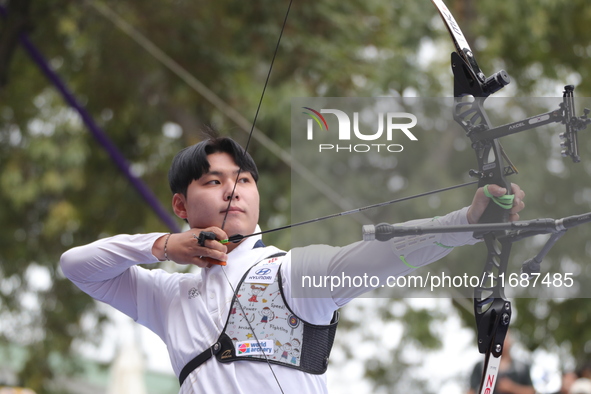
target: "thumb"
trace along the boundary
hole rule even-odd
[[[490,185],[487,185],[488,192],[492,195],[496,197],[500,197],[506,194],[507,193],[507,189],[498,185],[492,184],[488,184]]]

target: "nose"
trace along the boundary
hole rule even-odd
[[[234,187],[225,197],[225,201],[238,200],[240,199],[240,197],[238,193],[238,190]]]
[[[236,179],[231,179],[231,182],[229,181],[225,183],[224,197],[224,201],[239,200],[240,198],[240,183],[236,181],[238,180]]]

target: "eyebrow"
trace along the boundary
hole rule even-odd
[[[226,173],[222,171],[218,171],[214,170],[215,171],[209,171],[204,174],[205,175],[223,176]],[[243,173],[245,171],[236,170],[231,173],[233,174],[238,174],[239,172]]]

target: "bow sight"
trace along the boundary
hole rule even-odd
[[[578,131],[585,129],[591,121],[587,116],[591,111],[585,107],[584,115],[579,117],[575,116],[574,85],[566,85],[563,92],[563,101],[556,110],[537,115],[515,122],[489,129],[489,122],[482,106],[485,98],[501,89],[510,83],[510,78],[504,69],[487,78],[480,70],[471,52],[468,49],[466,57],[470,59],[469,63],[455,52],[451,55],[451,63],[454,76],[454,97],[456,97],[456,104],[454,118],[464,129],[467,135],[472,141],[474,149],[484,149],[492,140],[551,123],[561,123],[565,125],[565,132],[560,134],[563,157],[570,156],[574,163],[581,161],[578,150]],[[457,99],[467,97],[475,98],[472,103]],[[514,172],[514,168],[506,169],[506,175]],[[480,173],[480,177],[486,177],[486,174]],[[478,71],[473,70],[474,65]]]

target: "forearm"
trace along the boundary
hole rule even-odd
[[[438,260],[451,252],[454,247],[479,242],[472,237],[472,233],[463,233],[428,234],[413,236],[397,237],[385,242],[379,241],[361,242],[343,247],[338,256],[329,267],[329,275],[338,274],[344,271],[353,274],[360,269],[367,270],[368,274],[404,275],[414,269],[431,263]],[[444,216],[431,219],[419,219],[400,224],[400,226],[419,226],[423,227],[467,224],[466,208]],[[364,261],[364,264],[359,264],[359,261]]]
[[[71,249],[62,255],[60,263],[64,275],[83,291],[98,300],[109,304],[133,318],[137,319],[137,290],[136,281],[138,268],[132,269],[135,265],[153,263],[159,260],[152,253],[153,243],[164,234],[147,234],[145,235],[120,235],[99,240],[90,244]]]
[[[343,284],[339,286],[331,286],[338,281],[334,278],[359,278],[376,276],[385,280],[389,277],[396,277],[408,274],[417,268],[438,260],[451,252],[453,247],[479,242],[469,233],[459,233],[457,234],[443,234],[403,237],[384,242],[379,241],[359,242],[341,248],[322,245],[317,245],[305,248],[299,248],[292,251],[294,278],[301,278],[302,296],[321,297],[330,296],[341,304],[366,292],[373,289],[369,286],[347,286]],[[435,219],[425,219],[404,223],[409,226],[450,225],[467,224],[466,208]],[[322,282],[322,288],[311,289],[303,280],[311,277],[317,279],[316,283]],[[294,283],[296,289],[299,283]]]

